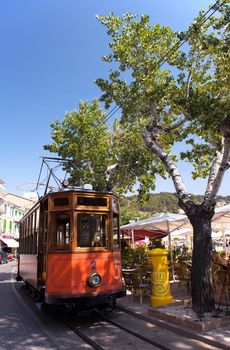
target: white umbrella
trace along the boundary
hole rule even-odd
[[[152,237],[152,233],[155,232],[161,233],[161,237],[168,235],[169,239],[169,247],[171,259],[172,260],[171,234],[171,232],[185,226],[191,227],[188,219],[186,215],[170,213],[162,213],[150,218],[134,222],[127,225],[121,226],[121,232],[125,233],[129,232],[135,236],[135,230],[138,234],[138,232],[143,231],[145,236]]]
[[[225,241],[225,252],[226,254],[230,251],[227,248],[226,242],[228,238],[226,235],[226,230],[227,232],[230,228],[230,205],[226,205],[218,208],[216,208],[215,213],[212,219],[212,229],[218,231],[218,230],[221,231],[223,240]]]
[[[188,221],[188,219],[186,215],[177,214],[171,213],[162,213],[160,214],[150,218],[138,221],[125,225],[121,226],[121,231],[142,230],[146,230],[144,231],[148,232],[158,231],[167,234],[177,229],[178,229]]]
[[[226,205],[218,208],[216,208],[215,213],[212,219],[212,228],[223,230],[223,228],[229,229],[230,227],[230,205]]]
[[[189,237],[193,235],[193,231],[192,228],[180,228],[182,229],[177,229],[171,232],[171,237],[174,238],[176,237],[181,238],[185,238]]]

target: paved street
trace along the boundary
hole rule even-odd
[[[49,323],[49,315],[43,315],[36,307],[33,301],[22,288],[21,284],[16,282],[14,278],[16,273],[16,262],[11,262],[11,263],[0,265],[0,350],[35,350],[39,349],[54,350],[65,350],[74,346],[80,349],[91,349],[91,347],[83,343],[81,339],[76,339],[76,335],[72,334],[71,330],[66,330],[64,326],[57,322],[50,315],[51,321]],[[68,342],[66,339],[68,334]]]

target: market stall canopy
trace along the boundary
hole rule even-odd
[[[134,235],[134,240],[142,240],[146,237],[153,238],[159,238],[163,237],[167,235],[167,233],[161,231],[157,231],[151,230],[153,231],[148,230],[130,229],[131,230],[122,229],[122,227],[121,226],[121,231],[122,235],[124,234],[130,238],[130,236],[131,238],[133,233]]]
[[[192,228],[180,228],[182,229],[177,229],[171,232],[171,238],[175,239],[176,238],[184,238],[191,237],[193,235],[193,231]]]
[[[138,221],[125,225],[121,226],[121,232],[125,234],[131,235],[134,234],[134,239],[137,240],[142,239],[146,237],[155,238],[163,237],[167,235],[171,232],[179,228],[188,221],[187,215],[183,215],[171,213],[162,213],[150,218]]]
[[[212,219],[212,228],[218,230],[225,231],[223,230],[228,230],[230,227],[230,205],[226,205],[218,208],[216,208],[215,213]]]
[[[1,236],[0,241],[1,241],[10,248],[15,248],[19,247],[19,244],[16,240],[7,238],[2,238]]]

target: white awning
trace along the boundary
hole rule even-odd
[[[16,240],[12,239],[2,238],[1,236],[0,240],[4,243],[10,248],[15,248],[19,247],[19,244]]]

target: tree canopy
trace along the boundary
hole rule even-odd
[[[110,145],[110,135],[107,127],[103,121],[105,119],[105,115],[99,107],[99,103],[95,98],[91,103],[85,102],[79,102],[79,110],[74,110],[66,114],[62,122],[56,120],[51,124],[52,132],[52,136],[53,144],[43,146],[45,149],[57,154],[65,159],[70,159],[70,162],[65,164],[65,169],[71,174],[70,183],[79,186],[86,183],[90,183],[97,189],[105,185],[106,180],[105,175],[105,168],[112,162],[113,154],[108,152]],[[98,142],[92,142],[92,139],[96,139]]]
[[[218,9],[222,16],[212,17],[205,22],[203,10],[185,34],[173,31],[167,26],[162,27],[158,24],[151,26],[149,22],[149,16],[143,15],[138,21],[137,16],[126,14],[121,18],[111,13],[107,16],[97,16],[101,23],[106,26],[108,34],[111,38],[110,46],[111,52],[102,58],[107,62],[115,64],[117,68],[113,69],[107,79],[99,78],[96,82],[103,92],[101,99],[107,108],[114,102],[122,109],[122,115],[120,129],[133,137],[137,134],[143,137],[138,147],[143,147],[144,142],[152,152],[152,161],[146,165],[147,169],[141,176],[140,189],[145,190],[154,187],[155,174],[160,173],[161,176],[172,175],[175,168],[175,162],[180,158],[193,164],[193,178],[208,176],[213,162],[213,155],[219,153],[226,152],[226,164],[228,157],[229,149],[223,150],[221,122],[229,109],[228,80],[229,75],[228,54],[228,12],[227,5],[223,1]],[[172,153],[172,146],[183,140],[189,147],[176,155]],[[186,44],[184,51],[180,45],[184,40]],[[178,171],[174,178],[174,183],[178,177]],[[209,192],[214,190],[213,184]],[[170,159],[164,156],[170,154]],[[141,167],[144,162],[142,158]]]

